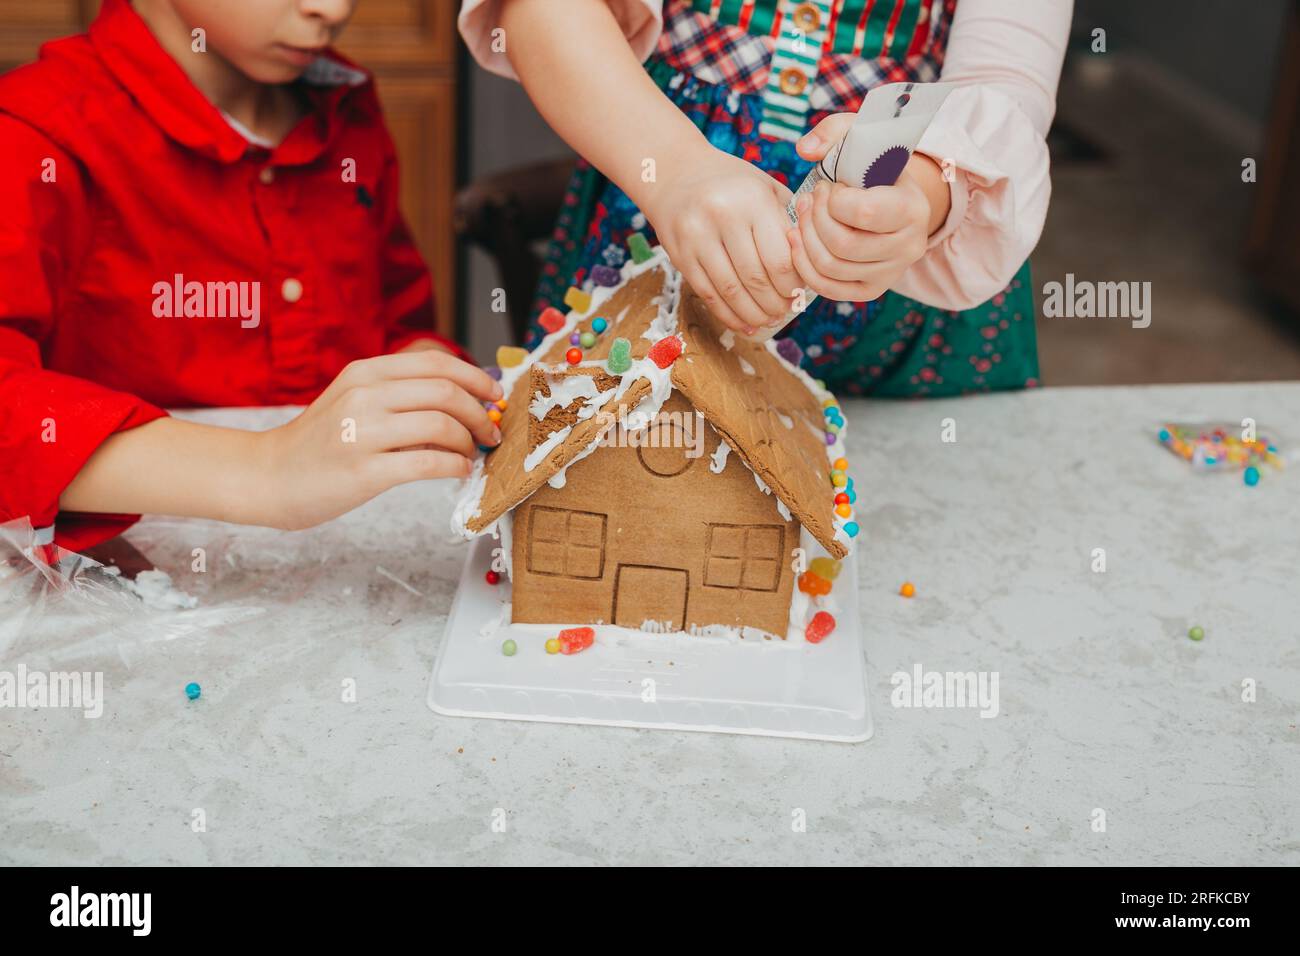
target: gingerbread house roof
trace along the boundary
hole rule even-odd
[[[726,330],[684,283],[661,252],[642,268],[624,267],[624,282],[582,314],[570,312],[564,327],[549,335],[521,366],[503,371],[508,407],[501,420],[502,442],[476,469],[452,523],[469,537],[482,532],[577,460],[595,451],[609,418],[593,415],[571,417],[541,445],[530,434],[529,402],[537,385],[533,369],[563,368],[570,333],[587,328],[598,313],[610,326],[583,355],[583,366],[602,379],[612,343],[618,336],[630,340],[632,365],[615,387],[599,393],[600,412],[613,412],[621,422],[629,413],[653,416],[674,388],[681,392],[765,486],[833,557],[844,557],[848,538],[837,530],[823,411],[828,393],[779,355],[773,344],[749,341]],[[675,333],[683,343],[682,354],[665,370],[646,357],[654,342]]]

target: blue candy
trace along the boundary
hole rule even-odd
[[[201,688],[199,684],[195,682],[191,682],[185,686],[185,693],[190,700],[197,700],[201,694]]]
[[[859,525],[855,522],[847,522],[843,527],[844,532],[850,537],[856,537],[859,532]]]

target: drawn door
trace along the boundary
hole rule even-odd
[[[656,630],[675,631],[684,629],[687,599],[688,576],[686,570],[621,564],[617,567],[613,621],[620,626],[638,629],[647,621],[655,622]]]

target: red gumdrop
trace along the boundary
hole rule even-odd
[[[659,368],[664,369],[670,366],[682,352],[682,341],[676,336],[667,336],[654,344],[649,351],[648,356]]]
[[[498,584],[500,577],[499,573],[494,570],[488,570],[485,575],[486,582],[490,585],[494,585]]]
[[[549,333],[554,333],[564,326],[565,322],[565,317],[559,310],[553,307],[546,307],[540,315],[538,320],[540,325]]]
[[[835,618],[829,613],[825,611],[819,611],[813,617],[806,627],[805,635],[808,642],[813,643],[819,643],[834,630],[836,623]]]
[[[561,630],[558,636],[561,647],[561,653],[568,655],[579,653],[592,645],[594,640],[594,630],[588,626]]]

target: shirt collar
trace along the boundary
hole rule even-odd
[[[220,112],[192,83],[181,68],[160,45],[127,0],[104,0],[100,14],[89,28],[89,38],[103,62],[146,114],[171,138],[194,151],[224,163],[238,162],[253,147],[225,121]],[[343,123],[342,105],[352,92],[371,81],[370,75],[330,48],[309,67],[299,84],[309,104],[309,111],[278,147],[270,152],[272,161],[284,165],[308,163],[323,153]]]

